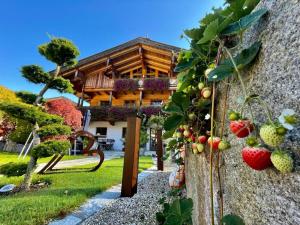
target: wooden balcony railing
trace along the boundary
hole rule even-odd
[[[104,89],[113,90],[114,88],[114,84],[115,80],[113,79],[108,78],[104,76],[102,76],[92,75],[87,78],[85,86],[86,89]],[[177,86],[177,79],[175,78],[170,78],[169,81],[169,88],[172,89],[176,88]],[[144,79],[136,79],[137,81],[138,89],[139,89],[143,90],[144,86]],[[162,79],[160,78],[145,78],[148,79]]]

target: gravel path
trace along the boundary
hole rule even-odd
[[[82,225],[124,225],[156,225],[155,213],[162,209],[158,202],[161,197],[165,196],[170,189],[168,183],[169,172],[156,172],[150,175],[145,179],[140,182],[138,186],[138,193],[131,198],[120,198],[113,202],[108,206],[102,209],[97,213],[82,223]]]

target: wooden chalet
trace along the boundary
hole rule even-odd
[[[72,68],[62,68],[61,75],[65,78],[69,79],[73,84],[74,88],[79,99],[78,106],[82,106],[84,100],[90,104],[90,108],[92,112],[92,123],[98,121],[104,123],[96,125],[91,124],[91,132],[97,134],[101,133],[99,127],[118,126],[117,122],[126,119],[116,116],[113,118],[107,114],[103,113],[103,109],[108,110],[112,107],[120,108],[124,106],[124,112],[129,109],[136,109],[154,106],[159,106],[168,100],[171,93],[175,90],[177,85],[176,74],[174,70],[178,53],[180,48],[140,37],[120,45],[80,60],[76,66]],[[108,120],[109,124],[103,122]],[[124,124],[121,125],[124,129]]]

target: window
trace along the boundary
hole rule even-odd
[[[125,100],[124,102],[124,106],[127,107],[135,107],[136,105],[134,100]]]
[[[100,106],[109,106],[110,104],[110,102],[108,101],[100,101]]]
[[[162,104],[162,100],[152,100],[151,102],[151,106],[161,106]]]
[[[123,127],[122,130],[122,138],[126,138],[126,132],[127,128],[125,127]]]
[[[167,78],[168,77],[168,73],[161,72],[160,71],[158,76],[162,78]]]
[[[96,130],[96,135],[102,137],[106,138],[107,134],[107,128],[105,127],[97,127]]]

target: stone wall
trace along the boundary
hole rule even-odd
[[[224,195],[224,214],[232,213],[241,216],[247,225],[293,225],[300,224],[300,169],[299,165],[300,143],[300,128],[288,133],[284,147],[290,149],[296,160],[295,172],[286,175],[282,175],[272,168],[260,172],[252,170],[242,162],[241,151],[245,140],[237,140],[227,130],[228,137],[232,142],[232,148],[221,155],[220,166],[221,183]],[[262,0],[257,8],[265,7],[269,9],[269,14],[245,33],[243,44],[245,48],[258,39],[262,41],[262,48],[256,61],[243,75],[247,83],[247,87],[254,93],[260,94],[274,112],[274,118],[278,117],[283,109],[288,108],[294,109],[299,115],[300,111],[300,0]],[[187,188],[189,197],[193,198],[194,205],[193,224],[210,225],[209,156],[202,154],[196,156],[187,151],[186,164]],[[241,94],[240,84],[236,82],[230,88],[228,98],[228,109],[238,109],[238,98]],[[220,189],[217,174],[214,169],[215,216],[218,225],[220,207],[219,200]],[[267,120],[263,110],[259,105],[254,105],[254,114],[259,124]],[[224,91],[220,92],[219,86],[217,117],[219,121],[224,107]],[[216,164],[216,158],[213,163]]]

